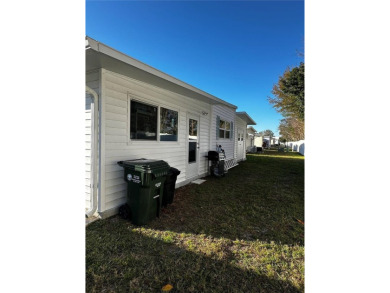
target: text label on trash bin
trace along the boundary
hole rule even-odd
[[[161,182],[155,184],[156,187],[160,187],[161,186]]]
[[[133,182],[136,183],[140,183],[141,181],[139,176],[135,175],[128,174],[127,177],[128,180]]]

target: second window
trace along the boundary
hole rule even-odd
[[[225,120],[220,120],[219,123],[219,138],[224,138],[228,139],[230,138],[231,126],[230,122],[224,121]]]

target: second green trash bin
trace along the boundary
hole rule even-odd
[[[163,195],[162,202],[162,206],[164,207],[168,205],[168,204],[172,204],[174,196],[176,180],[177,180],[177,176],[181,173],[181,171],[175,168],[171,167],[168,172],[166,182],[165,182]]]
[[[158,217],[161,209],[164,185],[168,171],[170,167],[167,162],[160,160],[137,159],[137,160],[118,161],[118,165],[124,168],[124,179],[127,183],[127,203],[131,211],[131,220],[134,225],[145,225],[155,218]]]

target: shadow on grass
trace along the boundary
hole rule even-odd
[[[142,227],[136,227],[129,222],[116,217],[90,224],[86,230],[86,284],[87,292],[160,292],[162,287],[167,284],[172,284],[175,288],[170,292],[303,292],[303,240],[304,227],[297,220],[304,220],[304,160],[280,158],[274,156],[248,155],[248,160],[233,169],[223,178],[206,177],[207,181],[200,185],[191,184],[176,190],[173,204],[162,210],[161,217]]]
[[[234,255],[227,255],[220,260],[180,248],[177,244],[167,243],[161,240],[146,236],[127,221],[116,217],[110,219],[93,223],[87,227],[86,236],[86,292],[160,292],[162,287],[167,284],[171,284],[175,288],[169,292],[303,292],[302,288],[297,288],[288,281],[282,281],[266,275],[260,271],[256,272],[241,269],[234,265]]]
[[[259,240],[269,242],[273,241],[278,243],[292,245],[304,245],[304,226],[298,220],[304,222],[304,159],[294,159],[294,154],[291,159],[258,155],[248,155],[247,160],[234,168],[223,178],[206,177],[206,182],[200,185],[191,184],[176,190],[173,204],[163,210],[160,218],[150,223],[147,227],[163,231],[167,230],[179,232],[210,235],[221,238],[251,240]]]

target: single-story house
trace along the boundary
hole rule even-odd
[[[272,137],[271,140],[269,136],[264,136],[263,139],[264,142],[265,140],[268,146],[269,142],[271,146],[276,145],[279,143],[279,137]]]
[[[247,132],[245,141],[246,143],[246,152],[254,152],[256,151],[255,140],[255,135],[257,132],[252,126],[248,126],[250,127],[247,127]]]
[[[264,142],[263,138],[259,133],[255,133],[254,143],[255,147],[261,147],[263,146],[263,142]]]
[[[236,113],[236,106],[201,90],[139,61],[89,37],[86,37],[86,106],[85,110],[86,134],[85,144],[86,156],[86,216],[97,215],[103,218],[116,214],[120,206],[126,202],[126,184],[123,179],[123,169],[117,165],[117,161],[143,158],[165,160],[171,167],[178,168],[181,172],[176,181],[176,187],[183,186],[198,178],[208,175],[209,171],[208,150],[215,150],[219,144],[225,151],[228,168],[237,165],[237,161],[245,158],[241,151],[237,152],[237,137],[244,137],[242,130],[247,128],[247,124],[256,124],[245,112]]]
[[[236,153],[235,158],[236,156],[236,162],[243,161],[241,160],[246,160],[246,141],[247,133],[247,129],[248,125],[256,125],[256,122],[245,112],[236,112],[236,136],[235,145]]]
[[[229,169],[236,166],[235,153],[235,122],[236,108],[225,104],[212,104],[210,111],[211,115],[210,126],[210,141],[209,150],[217,150],[219,144],[225,152],[226,158],[226,163]]]

